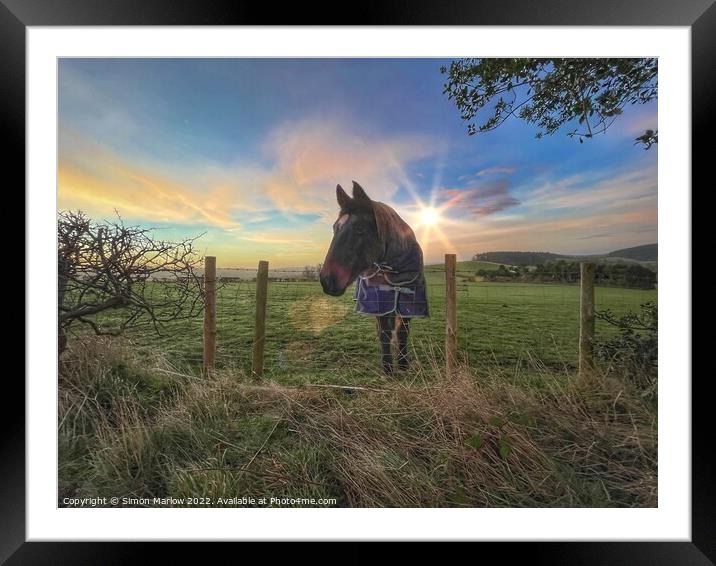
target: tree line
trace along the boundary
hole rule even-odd
[[[580,263],[571,261],[559,260],[558,261],[543,263],[531,268],[526,266],[509,266],[501,265],[495,270],[480,269],[476,274],[486,280],[491,281],[504,281],[550,283],[578,283],[580,279]],[[641,289],[655,289],[657,281],[657,274],[640,264],[614,263],[601,263],[596,265],[596,281],[597,285]]]

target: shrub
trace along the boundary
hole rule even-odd
[[[641,304],[641,311],[637,313],[630,312],[623,316],[617,317],[608,310],[597,313],[597,317],[614,326],[619,330],[617,336],[608,340],[597,342],[595,350],[598,358],[611,364],[611,367],[643,392],[645,396],[656,397],[656,392],[658,368],[658,311],[656,303],[652,301]]]

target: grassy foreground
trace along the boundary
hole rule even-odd
[[[388,382],[366,366],[335,376],[331,383],[353,383],[354,388],[340,389],[307,377],[299,384],[251,381],[240,368],[222,368],[213,377],[201,377],[191,366],[173,367],[162,354],[141,354],[129,341],[92,337],[76,338],[61,362],[59,390],[59,506],[68,497],[128,497],[140,500],[132,505],[154,506],[153,497],[174,497],[173,506],[198,505],[185,498],[207,498],[210,506],[243,505],[241,500],[221,504],[219,498],[272,497],[283,500],[272,505],[311,505],[296,499],[330,499],[329,506],[384,507],[501,506],[516,507],[652,507],[657,505],[657,445],[656,410],[617,379],[602,374],[592,383],[578,383],[571,370],[554,371],[529,356],[524,364],[464,367],[447,380],[435,364],[423,361],[402,377]]]

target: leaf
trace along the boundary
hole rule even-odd
[[[492,425],[498,427],[502,427],[505,423],[506,425],[506,420],[499,416],[495,415],[491,417],[490,418],[488,422]]]
[[[499,452],[500,456],[504,459],[508,458],[511,452],[511,441],[509,437],[504,436],[499,439]]]
[[[514,93],[519,110],[515,115],[529,123],[540,123],[544,128],[543,135],[551,135],[580,114],[594,116],[596,112],[602,117],[618,116],[622,113],[621,100],[632,104],[643,103],[656,99],[658,94],[657,62],[654,58],[617,60],[597,59],[554,59],[537,62],[525,59],[484,59],[474,58],[453,61],[443,74],[447,73],[445,91],[461,113],[466,112],[473,116],[490,105],[494,97],[506,92]],[[526,99],[519,101],[518,90],[518,85],[526,85]],[[483,129],[484,124],[476,125],[479,132],[493,129],[499,125],[493,122]],[[575,84],[581,90],[576,97],[579,107],[575,107]],[[492,113],[501,116],[501,106]]]
[[[534,426],[534,419],[527,415],[515,413],[516,414],[511,415],[510,419],[513,423],[525,426]]]
[[[484,439],[481,433],[477,432],[472,435],[467,439],[466,443],[474,449],[479,450],[484,444]]]

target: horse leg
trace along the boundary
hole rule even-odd
[[[410,318],[405,318],[398,316],[396,319],[396,330],[398,346],[398,365],[400,370],[407,370],[409,365],[408,356],[408,339],[410,328]]]
[[[394,315],[377,316],[376,318],[378,334],[381,347],[383,370],[386,375],[392,375],[393,369],[391,347],[391,341],[394,323]]]

